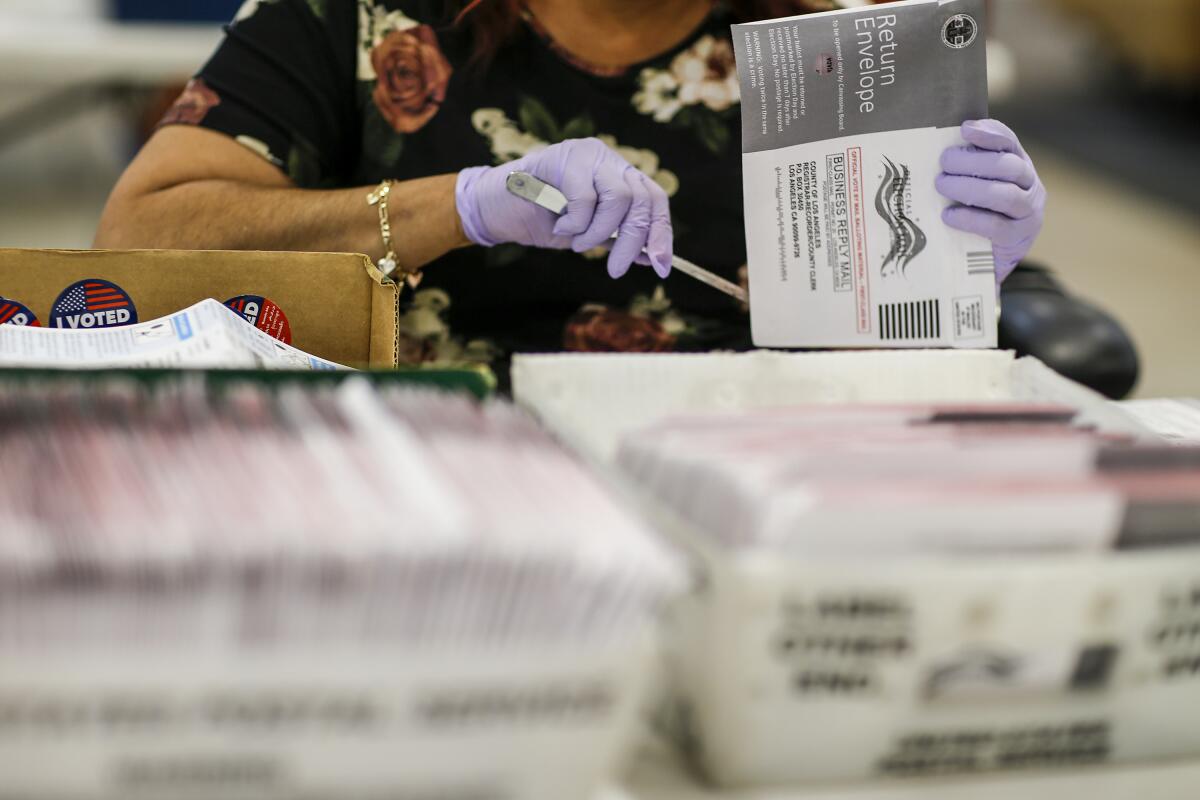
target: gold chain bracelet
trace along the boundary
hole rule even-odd
[[[397,268],[397,256],[394,250],[391,234],[391,228],[388,201],[394,183],[389,180],[383,180],[377,188],[367,196],[368,205],[378,209],[379,217],[380,231],[386,254],[376,263],[386,277],[391,277]],[[405,274],[405,280],[411,288],[415,288],[421,281],[424,274],[420,271]]]

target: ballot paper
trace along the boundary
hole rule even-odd
[[[291,369],[296,370],[338,370],[346,367],[313,356],[270,336],[215,300],[208,299],[166,317],[129,326],[84,330],[0,325],[0,367],[101,368],[150,368],[159,367]]]
[[[948,202],[934,190],[942,150],[961,143],[960,123],[988,116],[984,0],[907,0],[899,2],[733,26],[742,101],[744,197],[753,340],[761,347],[995,347],[997,308],[993,253],[988,240],[948,228],[941,219]]]

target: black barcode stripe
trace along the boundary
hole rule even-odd
[[[973,251],[967,253],[967,271],[969,275],[977,275],[994,273],[994,255],[992,251]]]
[[[881,304],[878,308],[880,339],[887,341],[900,341],[936,339],[941,337],[940,301],[936,299],[903,303]]]

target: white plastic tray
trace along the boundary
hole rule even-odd
[[[375,647],[258,653],[153,651],[34,653],[0,658],[0,798],[108,799],[140,798],[298,798],[302,797],[443,798],[450,800],[559,800],[590,797],[613,776],[636,730],[653,650],[648,635],[600,646],[475,647],[441,651]]]
[[[610,461],[623,434],[673,414],[746,409],[820,403],[937,403],[1024,400],[1064,404],[1080,409],[1085,420],[1115,431],[1147,433],[1130,415],[1087,388],[1063,378],[1032,357],[1017,359],[1010,351],[851,351],[804,353],[772,352],[648,355],[516,355],[511,368],[515,400],[534,412],[551,430],[585,454],[602,462]]]
[[[670,728],[692,763],[720,786],[825,783],[887,777],[1080,767],[1200,754],[1200,726],[1180,709],[1200,707],[1200,637],[1186,634],[1200,628],[1200,552],[873,562],[804,561],[766,552],[717,552],[649,497],[641,500],[660,527],[696,557],[697,589],[679,605],[671,627]],[[602,465],[610,461],[621,436],[671,414],[818,403],[908,403],[1025,400],[1063,404],[1080,409],[1082,419],[1108,430],[1151,435],[1120,409],[1031,359],[1016,359],[1009,353],[925,351],[673,356],[523,357],[514,364],[515,395],[561,437]]]

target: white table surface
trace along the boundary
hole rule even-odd
[[[194,73],[210,56],[222,35],[220,26],[208,24],[145,24],[123,23],[103,19],[47,20],[8,14],[0,9],[0,82],[25,86],[59,86],[109,82],[152,85],[185,79]]]
[[[606,793],[600,800],[1197,800],[1200,796],[1200,762],[1174,762],[1152,765],[1100,768],[1093,771],[1012,775],[996,775],[964,779],[914,780],[853,786],[722,791],[704,787],[687,775],[670,755],[655,752],[641,757],[623,787]]]

